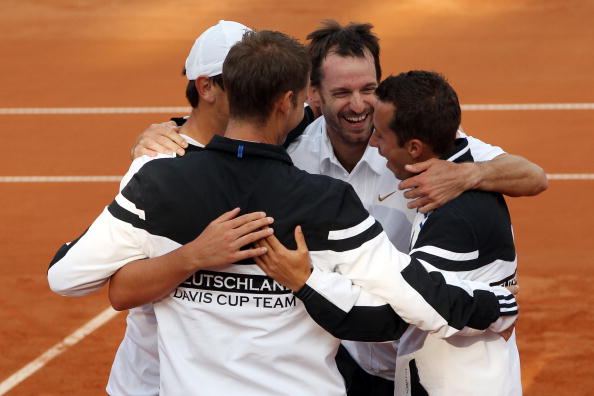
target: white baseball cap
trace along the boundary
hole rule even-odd
[[[217,25],[212,26],[202,33],[196,40],[186,60],[185,67],[187,80],[194,80],[201,76],[205,76],[212,77],[221,74],[224,61],[231,47],[236,43],[241,40],[245,32],[251,31],[251,29],[239,23],[231,21],[220,20]]]

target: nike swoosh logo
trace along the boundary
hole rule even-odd
[[[397,192],[397,191],[398,190],[394,191],[382,197],[383,196],[378,195],[378,199],[380,202],[383,201],[392,195]]]

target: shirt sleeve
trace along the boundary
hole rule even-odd
[[[471,136],[466,135],[463,131],[458,131],[459,135],[466,138],[468,142],[471,153],[473,157],[476,162],[482,162],[492,160],[498,156],[507,153],[500,147],[491,145]]]
[[[412,324],[423,330],[437,333],[440,337],[448,337],[454,334],[473,333],[469,329],[485,330],[503,316],[515,317],[517,310],[514,296],[505,288],[491,287],[483,283],[462,280],[451,274],[428,270],[417,258],[408,256],[395,249],[377,221],[367,214],[353,190],[348,188],[336,217],[336,228],[328,232],[325,249],[318,249],[317,253],[311,253],[314,266],[330,269],[326,272],[338,272],[351,280],[354,286],[358,286],[382,301],[386,301],[397,315],[392,317],[394,332],[400,331],[404,323]],[[342,324],[344,330],[349,328],[344,324],[354,316],[357,298],[343,299],[341,304],[334,303],[333,315],[324,315],[331,310],[323,305],[333,301],[328,294],[329,287],[323,288],[319,279],[323,272],[314,270],[304,289],[298,292],[307,299],[312,297],[314,291],[321,297],[305,302],[310,316],[333,335]],[[345,229],[345,218],[365,219]],[[346,330],[341,333],[341,338],[352,339]]]
[[[409,325],[396,314],[389,304],[355,285],[347,277],[335,272],[327,272],[315,266],[306,284],[294,294],[302,300],[309,315],[319,324],[337,338],[356,341],[373,342],[392,341],[400,338]],[[314,253],[311,261],[316,262]]]
[[[465,279],[479,279],[491,285],[500,285],[502,280],[514,279],[516,272],[515,252],[509,219],[504,217],[504,211],[498,211],[496,206],[489,206],[489,202],[495,202],[488,193],[479,193],[489,200],[481,201],[481,206],[470,212],[473,202],[468,200],[461,201],[464,196],[431,213],[426,219],[410,252],[411,257],[417,260],[429,271],[446,273]],[[496,332],[501,331],[513,324],[518,310],[515,304],[506,307],[503,303],[499,320],[492,324],[489,329]]]
[[[127,180],[125,187],[82,235],[75,240],[62,245],[52,260],[48,272],[48,280],[51,290],[64,296],[80,296],[88,294],[101,288],[116,271],[128,262],[147,257],[146,248],[147,233],[141,225],[144,221],[144,212],[138,208],[142,206],[141,202],[143,183],[136,172],[141,168],[137,165],[147,162],[139,159],[134,161],[129,171],[123,180]]]

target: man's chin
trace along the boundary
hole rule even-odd
[[[343,131],[344,131],[343,135],[348,136],[351,141],[355,143],[367,142],[370,138],[372,133],[372,129],[371,125],[366,125],[363,127],[354,128],[349,125],[343,125]]]

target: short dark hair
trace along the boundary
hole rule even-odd
[[[196,88],[195,84],[195,80],[189,80],[186,88],[185,93],[186,97],[192,108],[196,108],[198,105],[200,96]],[[211,77],[212,82],[219,86],[224,90],[223,78],[221,74]],[[186,70],[184,67],[182,74],[185,76],[186,74]]]
[[[295,94],[293,103],[297,104],[297,94],[307,86],[310,68],[309,61],[305,47],[294,39],[280,32],[263,30],[256,32],[248,32],[244,35],[242,40],[234,45],[229,52],[223,65],[223,77],[228,96],[230,117],[237,119],[250,119],[262,124],[270,117],[274,101],[286,92],[291,91]]]
[[[363,24],[350,22],[347,26],[342,26],[337,22],[333,20],[323,20],[322,27],[310,33],[306,38],[310,41],[308,45],[308,50],[312,65],[311,80],[311,84],[315,86],[319,86],[322,78],[323,78],[321,68],[323,61],[331,51],[341,56],[361,57],[365,57],[365,50],[369,51],[374,60],[376,73],[376,77],[379,83],[381,78],[380,53],[379,40],[377,36],[370,31],[374,26],[368,23]]]
[[[380,101],[391,103],[397,108],[389,126],[398,138],[400,146],[412,139],[418,139],[431,146],[434,152],[439,155],[445,154],[452,146],[461,121],[461,111],[457,95],[443,75],[434,72],[416,70],[389,77],[380,83],[375,93]]]

